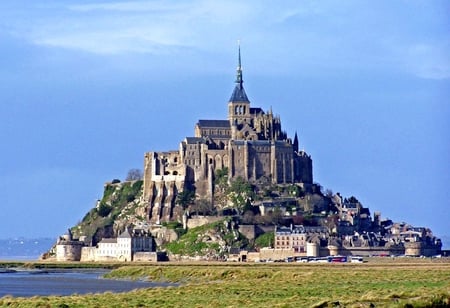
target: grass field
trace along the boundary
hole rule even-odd
[[[180,282],[182,286],[176,287],[143,289],[125,293],[116,294],[110,293],[82,296],[17,298],[7,297],[0,299],[0,306],[15,307],[450,307],[450,261],[443,259],[427,259],[395,260],[375,260],[362,264],[305,264],[294,263],[244,264],[210,263],[198,264],[170,263],[129,265],[113,270],[107,277],[122,279],[146,279],[154,281]]]

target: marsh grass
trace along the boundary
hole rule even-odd
[[[12,298],[8,297],[0,299],[0,306],[19,307],[178,307],[337,307],[432,307],[450,307],[450,262],[432,263],[419,261],[415,263],[369,263],[357,265],[347,264],[343,265],[331,264],[316,265],[310,264],[226,264],[222,263],[192,264],[165,264],[126,266],[114,270],[106,276],[112,278],[145,279],[153,281],[178,282],[182,285],[178,287],[141,289],[125,293],[109,293],[93,295],[57,297]]]

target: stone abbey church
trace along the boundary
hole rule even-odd
[[[299,144],[297,134],[292,139],[282,130],[280,116],[274,116],[272,110],[265,112],[260,107],[252,107],[243,86],[240,49],[239,51],[236,84],[228,103],[228,120],[199,120],[195,127],[193,137],[187,137],[180,142],[178,150],[163,152],[146,152],[144,160],[144,189],[143,200],[147,205],[147,213],[150,221],[158,223],[171,220],[177,216],[177,207],[175,203],[177,194],[185,189],[195,190],[196,196],[213,201],[215,172],[220,169],[228,168],[228,180],[240,177],[252,183],[267,182],[275,184],[296,183],[307,189],[311,186],[313,182],[311,157],[305,151],[299,151]]]

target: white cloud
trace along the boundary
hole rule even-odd
[[[450,74],[448,57],[449,45],[429,44],[423,45],[416,43],[424,38],[417,38],[410,28],[416,21],[403,14],[402,8],[385,3],[380,7],[352,2],[338,3],[331,1],[320,2],[312,1],[289,1],[279,5],[266,1],[228,1],[187,0],[183,1],[135,1],[79,3],[47,7],[39,13],[29,11],[17,16],[31,16],[30,20],[23,20],[17,30],[37,45],[77,50],[100,55],[142,54],[183,56],[179,61],[194,62],[208,54],[220,54],[238,39],[242,39],[247,57],[267,63],[263,69],[268,73],[291,72],[313,73],[321,70],[366,69],[404,71],[425,78],[448,78]],[[10,18],[10,27],[14,28],[19,23]],[[384,11],[385,7],[393,8],[388,12]],[[188,58],[195,53],[196,59]]]
[[[450,78],[450,41],[446,45],[438,43],[433,45],[429,44],[415,44],[409,47],[406,52],[406,56],[404,60],[404,64],[408,70],[419,77],[427,79],[446,79]]]
[[[82,4],[70,5],[69,9],[76,11],[88,12],[89,11],[102,11],[100,10],[109,11],[136,12],[151,11],[166,11],[177,10],[181,9],[186,8],[186,4],[162,1],[132,1],[128,2],[116,2],[98,3]]]
[[[171,52],[173,48],[198,46],[203,42],[208,42],[208,38],[212,36],[218,37],[229,29],[243,26],[250,18],[252,11],[248,5],[244,4],[229,5],[225,2],[192,1],[174,4],[170,2],[137,2],[104,3],[69,6],[64,13],[65,18],[56,21],[51,18],[40,24],[35,25],[32,34],[32,39],[36,44],[66,48],[80,49],[89,52],[100,54],[114,54],[127,52],[160,53],[169,47],[166,51]]]

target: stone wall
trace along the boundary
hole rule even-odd
[[[157,252],[135,252],[133,256],[133,261],[142,262],[154,262],[158,261],[158,256]]]
[[[201,226],[207,224],[213,223],[217,221],[219,221],[223,219],[223,217],[211,216],[197,216],[193,218],[189,218],[187,221],[187,227],[189,228],[193,228]]]
[[[267,259],[276,260],[281,260],[286,258],[287,257],[291,257],[298,254],[295,253],[293,249],[280,249],[266,248],[262,248],[259,253],[259,254],[261,261],[262,259],[269,260]]]
[[[387,255],[385,256],[394,255],[401,255],[405,254],[405,250],[403,246],[396,247],[340,247],[332,250],[333,255],[356,256],[380,256]],[[326,256],[331,255],[329,247],[320,247],[320,256]]]
[[[85,262],[92,262],[96,261],[96,247],[83,247],[81,251],[81,257],[80,261]]]
[[[256,237],[256,230],[255,225],[239,225],[239,232],[244,235],[247,239],[252,240],[254,240]]]

